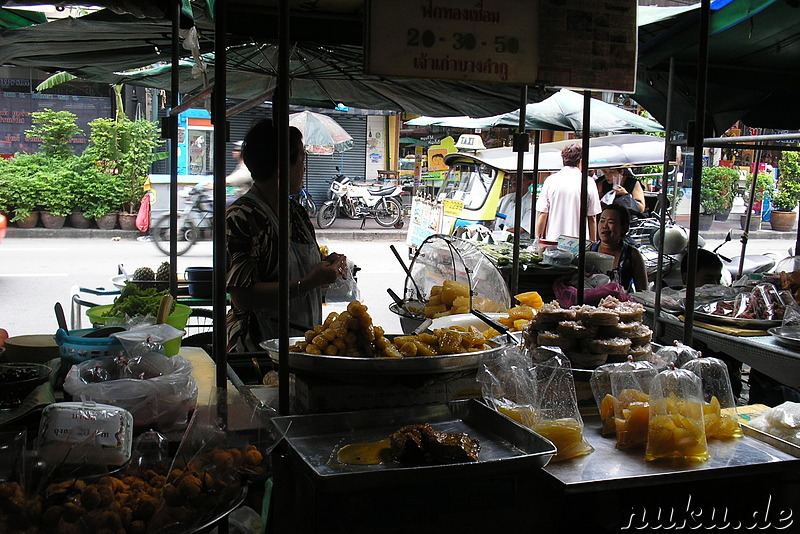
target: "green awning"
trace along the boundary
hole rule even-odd
[[[0,29],[18,28],[32,26],[38,24],[42,24],[47,22],[47,18],[43,13],[25,10],[19,10],[0,8]]]

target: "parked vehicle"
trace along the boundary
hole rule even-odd
[[[290,198],[297,200],[300,204],[308,213],[309,217],[313,218],[317,213],[317,209],[316,204],[311,194],[304,188],[299,193],[295,195],[290,195]]]
[[[179,197],[183,198],[186,205],[184,209],[176,214],[177,228],[177,255],[182,255],[187,251],[200,239],[203,228],[210,228],[213,220],[213,204],[211,194],[212,189],[205,183],[189,186],[178,192]],[[165,214],[156,221],[151,227],[150,234],[153,242],[160,251],[169,256],[170,251],[170,243],[171,225],[170,214]]]
[[[362,218],[362,229],[367,218],[374,218],[380,226],[401,228],[403,224],[402,220],[403,208],[399,197],[402,192],[402,187],[395,185],[385,187],[379,186],[375,187],[355,184],[350,178],[343,174],[338,173],[331,183],[329,191],[332,199],[324,203],[317,213],[317,223],[320,228],[328,228],[333,224],[338,216],[343,215],[349,218]]]

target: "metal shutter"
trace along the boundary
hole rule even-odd
[[[366,159],[367,116],[331,115],[352,137],[355,146],[350,150],[328,156],[322,155],[306,155],[306,187],[314,199],[318,208],[327,197],[329,186],[328,182],[337,172],[335,167],[339,166],[342,173],[355,180],[365,180]]]

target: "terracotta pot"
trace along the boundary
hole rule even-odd
[[[119,213],[118,216],[119,225],[122,230],[129,231],[137,231],[136,222],[137,214]]]
[[[32,228],[36,226],[38,222],[39,218],[39,212],[35,211],[30,213],[29,217],[15,221],[18,228]]]
[[[99,228],[103,230],[111,230],[115,228],[117,220],[117,213],[110,213],[96,219],[96,222]]]
[[[57,215],[47,211],[41,211],[40,214],[40,218],[44,227],[48,229],[58,229],[63,227],[66,220],[66,216],[62,215]]]
[[[92,220],[86,217],[83,212],[74,212],[67,217],[70,223],[74,228],[85,229],[89,228],[91,226]]]
[[[752,214],[750,222],[750,227],[748,231],[757,231],[761,229],[761,218],[759,214]],[[740,215],[740,227],[742,230],[746,230],[746,215]]]
[[[709,231],[715,219],[715,214],[699,214],[698,229],[700,231]]]
[[[791,231],[797,218],[797,214],[793,211],[777,211],[773,210],[770,214],[770,219],[771,229],[775,231],[782,231],[786,232]]]

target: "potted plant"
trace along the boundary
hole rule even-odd
[[[759,172],[756,177],[756,181],[755,194],[753,198],[752,209],[750,216],[750,226],[749,231],[760,230],[761,220],[762,204],[766,196],[771,196],[774,184],[774,180],[771,174],[764,172]],[[744,191],[743,197],[746,208],[750,205],[750,195],[753,182],[753,178],[750,173],[746,189]],[[746,230],[747,222],[747,211],[741,215],[740,225],[742,230]]]
[[[72,186],[74,172],[67,166],[55,167],[49,166],[41,168],[35,177],[38,183],[38,189],[40,193],[39,202],[42,209],[40,215],[43,225],[47,228],[61,228],[64,224],[68,215],[73,211],[74,197]]]
[[[770,221],[772,229],[778,231],[791,231],[796,218],[795,210],[800,202],[800,153],[794,152],[784,152],[778,164],[779,176],[777,190],[772,199],[772,209],[770,215]]]
[[[725,220],[732,207],[735,194],[737,180],[739,179],[739,174],[734,168],[714,166],[716,167],[704,167],[702,170],[702,186],[700,203],[705,214],[709,214],[714,216],[719,220]],[[710,221],[708,225],[710,228]]]
[[[39,213],[37,209],[39,197],[38,182],[35,178],[35,173],[39,166],[40,157],[36,154],[18,154],[13,158],[5,160],[0,159],[0,211],[6,213],[10,222],[16,223],[18,227],[29,228],[36,226],[39,219]]]
[[[82,188],[77,192],[78,204],[83,210],[86,217],[94,219],[100,229],[113,229],[116,225],[118,210],[122,200],[122,191],[119,180],[114,176],[93,165],[88,165],[81,174]]]

